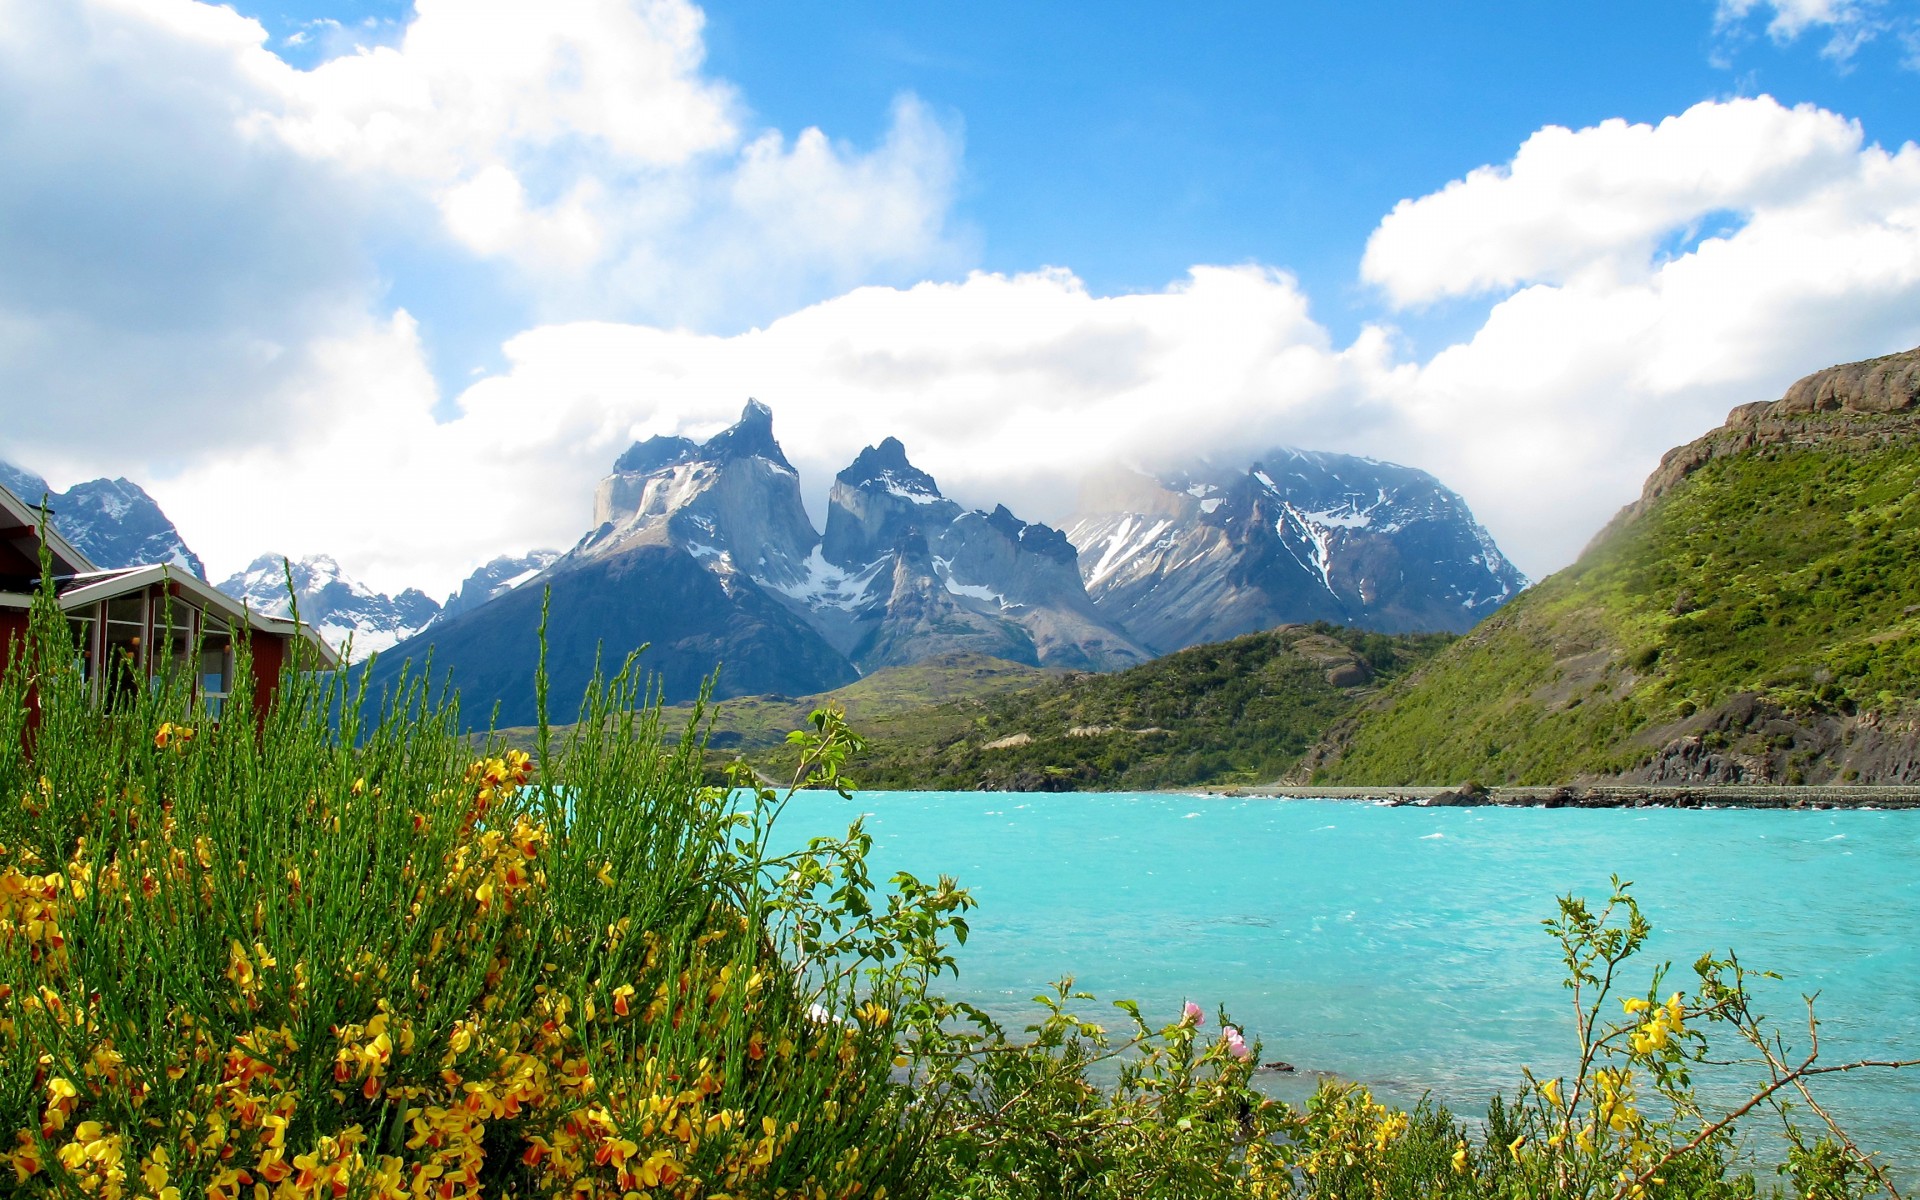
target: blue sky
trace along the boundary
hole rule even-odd
[[[1473,165],[1501,161],[1533,130],[1551,123],[1578,128],[1612,117],[1653,122],[1706,98],[1767,93],[1788,105],[1811,102],[1858,119],[1872,139],[1892,145],[1920,136],[1920,73],[1901,66],[1915,51],[1892,28],[1839,60],[1827,52],[1834,34],[1819,26],[1785,42],[1767,35],[1765,10],[1729,24],[1705,1],[1497,5],[1214,3],[1196,5],[848,2],[825,5],[713,2],[705,5],[708,68],[738,85],[759,121],[789,131],[815,125],[861,145],[883,136],[891,98],[908,91],[963,128],[966,163],[954,213],[972,237],[968,267],[1008,273],[1064,265],[1100,294],[1159,289],[1196,263],[1267,262],[1297,273],[1334,336],[1349,339],[1379,308],[1355,273],[1368,233],[1396,201],[1435,190]],[[313,41],[279,50],[303,65],[353,44],[395,40],[412,10],[409,3],[268,3],[236,4],[282,38],[307,32]],[[469,281],[420,272],[399,277],[395,293],[423,317],[447,305],[445,324],[469,330],[481,351],[495,343]],[[1431,320],[1433,349],[1486,306],[1469,304],[1467,314],[1425,313],[1410,332]],[[498,298],[500,333],[526,315],[510,296]],[[1891,25],[1920,6],[1888,4],[1877,18]],[[722,326],[778,315],[743,310]]]
[[[0,454],[60,481],[126,473],[151,488],[218,574],[264,551],[329,554],[381,587],[447,588],[479,561],[577,537],[594,481],[631,437],[716,429],[752,394],[768,401],[813,505],[858,447],[893,434],[960,499],[1065,522],[1084,471],[1203,455],[1242,461],[1282,442],[1411,462],[1459,490],[1522,568],[1537,576],[1565,564],[1671,446],[1814,368],[1920,342],[1920,4],[1907,0],[1693,0],[1655,4],[790,4],[679,0],[247,0],[232,11],[194,0],[0,0]],[[329,498],[325,504],[236,504],[234,495],[272,489]]]

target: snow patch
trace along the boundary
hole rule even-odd
[[[1169,519],[1159,519],[1149,526],[1145,518],[1137,514],[1129,514],[1120,519],[1120,524],[1104,537],[1105,547],[1100,558],[1084,580],[1089,590],[1111,576],[1129,561],[1142,552],[1154,546],[1171,524]]]
[[[885,555],[854,573],[825,560],[820,546],[816,545],[802,567],[803,574],[797,581],[786,584],[774,584],[764,580],[759,582],[811,608],[833,608],[851,612],[864,607],[871,602],[871,583],[889,560]]]

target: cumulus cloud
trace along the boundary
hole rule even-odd
[[[881,145],[863,150],[809,129],[791,137],[753,126],[731,84],[704,73],[700,10],[681,0],[422,0],[394,44],[359,48],[302,71],[272,53],[263,27],[227,8],[191,0],[0,0],[0,443],[0,450],[60,473],[197,470],[234,446],[292,442],[322,414],[309,408],[331,367],[316,358],[388,325],[386,251],[404,245],[415,270],[493,262],[504,268],[503,305],[563,317],[591,314],[674,323],[758,321],[871,278],[914,278],[960,254],[945,225],[959,152],[957,128],[904,98]]]
[[[1857,125],[1809,106],[1789,110],[1765,98],[1704,104],[1652,127],[1609,122],[1593,129],[1536,133],[1504,167],[1484,167],[1436,193],[1398,205],[1370,239],[1362,271],[1400,305],[1495,287],[1506,291],[1473,337],[1434,356],[1401,401],[1408,421],[1445,439],[1473,498],[1530,569],[1561,565],[1616,504],[1628,498],[1664,449],[1712,427],[1732,404],[1775,397],[1792,378],[1825,365],[1909,347],[1920,341],[1920,148],[1866,146]],[[1722,209],[1739,214],[1735,227],[1675,250],[1670,243]],[[1544,137],[1553,154],[1535,154]]]
[[[1582,277],[1645,278],[1660,264],[1652,251],[1675,232],[1718,210],[1740,215],[1793,204],[1827,184],[1829,175],[1847,173],[1859,157],[1864,135],[1858,124],[1808,104],[1789,110],[1768,97],[1703,103],[1653,126],[1610,120],[1578,132],[1552,125],[1530,136],[1507,165],[1481,167],[1430,196],[1401,201],[1368,239],[1361,274],[1401,307],[1536,282],[1563,284]]]
[[[817,516],[832,475],[863,446],[892,434],[958,498],[975,505],[1006,501],[1027,517],[1059,522],[1070,516],[1080,473],[1119,460],[1151,465],[1203,454],[1238,463],[1280,444],[1364,453],[1425,467],[1462,492],[1523,569],[1539,575],[1566,564],[1671,446],[1713,427],[1734,404],[1773,397],[1807,370],[1920,343],[1920,147],[1867,145],[1858,126],[1832,113],[1759,99],[1705,104],[1657,126],[1607,125],[1535,135],[1508,164],[1487,167],[1386,214],[1366,252],[1365,276],[1405,304],[1496,288],[1487,317],[1473,335],[1419,362],[1386,322],[1336,346],[1291,275],[1265,267],[1203,268],[1157,293],[1097,297],[1067,270],[855,290],[732,337],[612,321],[555,323],[529,330],[507,343],[508,369],[465,390],[450,421],[432,422],[432,387],[416,369],[404,435],[355,462],[355,420],[342,421],[333,448],[222,465],[220,479],[324,481],[349,472],[336,506],[360,515],[313,516],[310,549],[358,548],[353,565],[390,582],[450,578],[491,553],[570,541],[584,530],[592,484],[630,440],[662,432],[705,436],[733,420],[749,395],[768,402]],[[386,513],[434,512],[431,537]],[[1729,209],[1740,219],[1701,237],[1701,221]],[[181,476],[162,497],[187,496],[204,482]]]

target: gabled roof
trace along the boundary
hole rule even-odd
[[[254,612],[191,573],[168,564],[150,564],[104,570],[89,560],[48,525],[43,528],[40,511],[0,484],[0,541],[11,541],[29,560],[37,563],[42,540],[48,548],[63,610],[69,611],[158,583],[168,583],[200,605],[260,633],[284,637],[300,636],[314,649],[325,669],[336,669],[342,664],[338,653],[311,627]],[[0,607],[27,607],[32,598],[22,593],[0,593]]]
[[[29,560],[38,561],[40,543],[44,541],[50,553],[55,575],[71,575],[99,569],[49,525],[43,526],[41,510],[0,485],[0,539],[12,542]]]
[[[258,632],[284,637],[301,636],[319,656],[323,668],[336,669],[342,664],[339,654],[310,626],[258,613],[194,575],[171,564],[152,564],[81,574],[64,583],[59,592],[59,606],[67,612],[159,583],[169,584],[198,604]]]

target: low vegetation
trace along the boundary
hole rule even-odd
[[[1434,1107],[1396,1113],[1353,1084],[1330,1084],[1302,1109],[1269,1100],[1253,1086],[1258,1054],[1222,1011],[1145,1014],[1126,1002],[1102,1008],[1064,982],[1021,1034],[941,992],[973,901],[953,880],[870,879],[862,828],[776,855],[768,837],[789,795],[737,774],[727,787],[705,786],[698,738],[663,738],[661,710],[638,703],[630,671],[596,683],[563,746],[542,722],[530,752],[468,742],[453,711],[405,682],[377,713],[335,678],[287,675],[268,714],[240,693],[217,725],[202,718],[183,678],[100,689],[82,678],[50,594],[0,684],[0,1180],[19,1196],[237,1200],[538,1196],[587,1198],[934,1197],[1738,1197],[1755,1195],[1754,1181],[1733,1168],[1734,1122],[1701,1110],[1688,1071],[1708,1058],[1708,1030],[1732,1034],[1763,1079],[1751,1109],[1767,1108],[1834,1066],[1788,1057],[1749,1010],[1739,966],[1703,958],[1694,986],[1623,991],[1623,971],[1648,929],[1623,886],[1597,914],[1570,897],[1555,918],[1577,1013],[1578,1056],[1564,1072],[1527,1079],[1476,1128]],[[1835,1129],[1788,1134],[1789,1184],[1802,1197],[1864,1196],[1880,1169]],[[821,709],[792,740],[796,783],[835,787],[860,745],[837,713]]]
[[[1910,421],[1903,414],[1884,417],[1877,437],[1873,418],[1849,415],[1849,437],[1823,437],[1824,414],[1804,416],[1806,438],[1714,460],[1571,566],[1515,599],[1352,724],[1315,779],[1369,784],[1554,783],[1633,772],[1677,738],[1698,738],[1699,753],[1740,756],[1764,782],[1845,782],[1862,775],[1848,761],[1856,734],[1876,739],[1906,717],[1920,690],[1920,458]]]
[[[1182,650],[1128,670],[1106,675],[1078,674],[1011,695],[951,703],[925,714],[913,737],[876,723],[871,749],[850,767],[864,787],[892,788],[1051,790],[1121,790],[1271,782],[1287,772],[1330,725],[1376,687],[1428,658],[1451,640],[1450,635],[1383,635],[1324,624],[1292,626]]]

